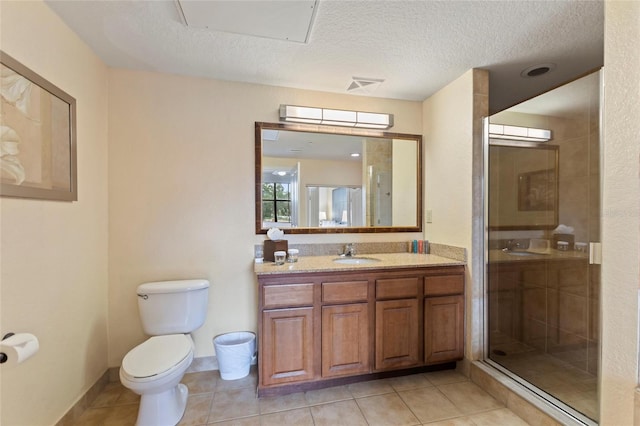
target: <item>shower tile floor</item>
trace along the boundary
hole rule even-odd
[[[183,382],[189,387],[190,393],[186,412],[179,425],[236,425],[241,426],[274,425],[324,425],[337,426],[380,425],[485,426],[521,426],[527,423],[463,375],[453,370],[442,371],[359,383],[319,390],[296,393],[284,396],[257,398],[255,393],[257,381],[256,369],[252,368],[251,374],[243,379],[232,381],[221,380],[218,371],[210,371],[186,374]],[[78,420],[78,424],[90,426],[95,425],[111,425],[116,426],[134,425],[137,414],[139,397],[118,383],[110,383]]]
[[[567,351],[554,354],[549,354],[520,342],[492,335],[492,342],[498,342],[492,348],[491,359],[524,379],[595,421],[599,419],[599,411],[597,381],[597,376],[575,366],[575,360],[584,355],[585,350]]]

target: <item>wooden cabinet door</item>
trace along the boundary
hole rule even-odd
[[[399,300],[376,301],[375,368],[379,370],[409,367],[421,364],[419,358],[420,348],[418,299],[403,299]]]
[[[367,373],[369,372],[369,332],[368,305],[364,303],[346,305],[326,306],[322,307],[322,377],[328,377]]]
[[[459,360],[463,358],[464,340],[464,298],[461,294],[457,296],[435,297],[425,298],[424,316],[425,344],[425,363],[431,364]]]
[[[260,380],[263,385],[268,385],[309,380],[314,379],[313,317],[313,307],[281,309],[263,311],[262,324],[261,358],[262,366]]]

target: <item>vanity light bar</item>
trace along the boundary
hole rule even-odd
[[[536,142],[549,142],[552,138],[551,130],[533,128],[495,124],[489,124],[489,138],[516,140]]]
[[[365,112],[308,107],[288,105],[280,105],[280,120],[282,121],[302,123],[364,128],[387,129],[393,126],[393,114]]]

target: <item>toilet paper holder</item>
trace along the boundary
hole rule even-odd
[[[4,352],[0,352],[0,364],[7,362],[8,358],[8,357]],[[2,337],[2,340],[4,340],[16,334],[12,332],[11,332],[9,333],[8,333]]]

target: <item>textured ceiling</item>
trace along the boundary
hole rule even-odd
[[[364,94],[377,97],[422,101],[472,67],[490,70],[490,102],[492,112],[496,112],[601,66],[603,62],[603,3],[599,1],[406,1],[399,0],[375,1],[318,0],[307,44],[190,27],[184,24],[174,1],[70,1],[48,0],[47,4],[110,66],[341,93]],[[552,63],[558,65],[551,73],[535,78],[522,78],[519,73],[530,65]],[[363,91],[346,92],[353,78],[384,80],[370,93]]]

